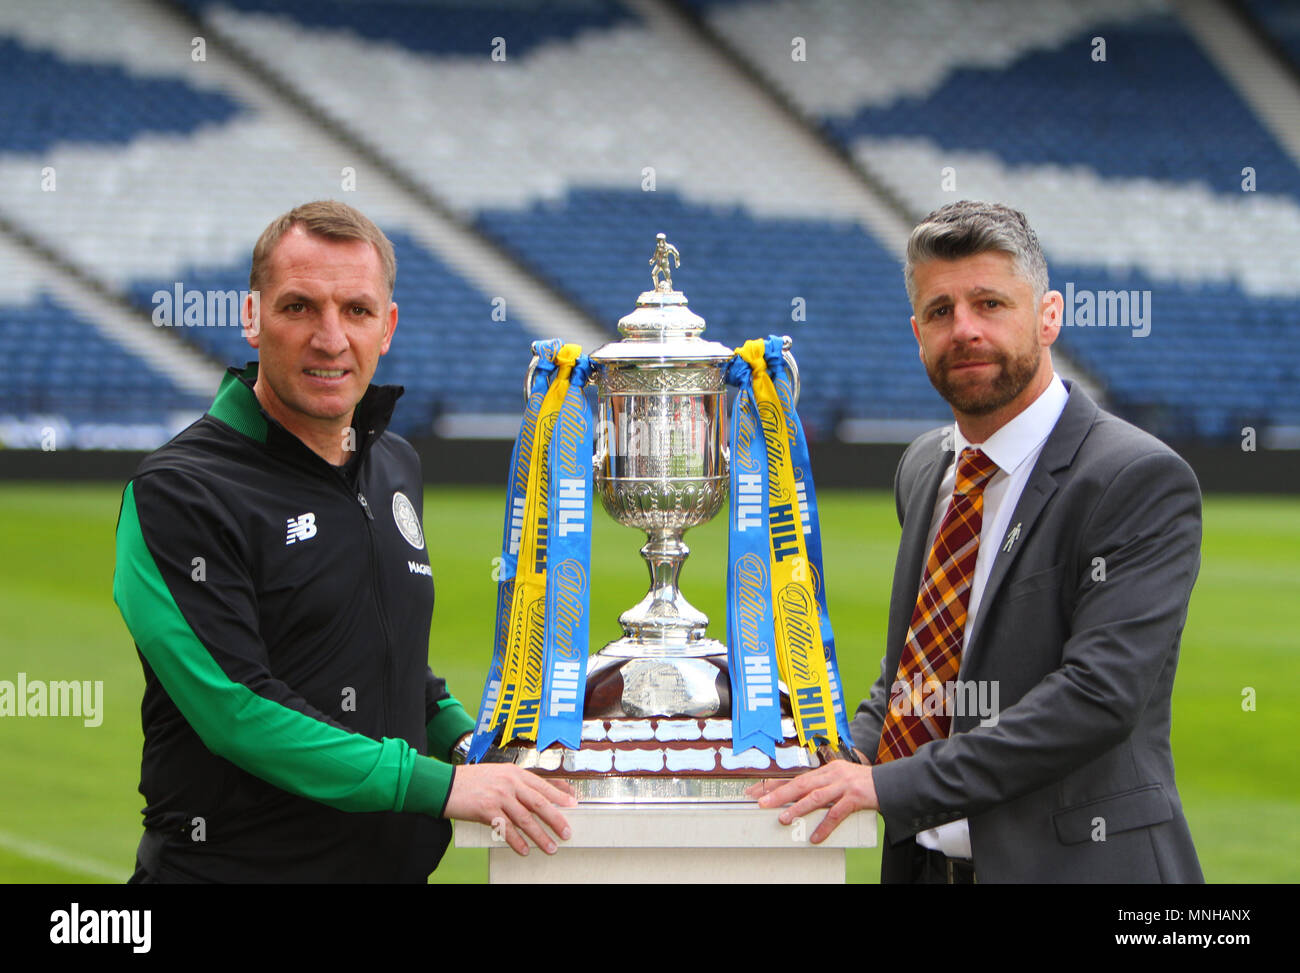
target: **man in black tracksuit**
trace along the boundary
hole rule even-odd
[[[140,788],[148,803],[134,881],[424,881],[440,859],[451,835],[447,817],[502,823],[513,848],[527,852],[520,830],[549,852],[556,847],[534,814],[563,839],[568,831],[555,805],[572,804],[571,796],[510,765],[451,766],[474,722],[426,663],[434,590],[422,525],[422,482],[418,458],[408,443],[386,430],[401,388],[368,384],[396,326],[391,245],[366,217],[339,203],[312,203],[272,223],[254,251],[251,289],[262,297],[244,309],[261,362],[228,372],[208,413],[143,462],[124,494],[118,529],[114,596],[139,650],[146,679],[142,716],[145,739]]]

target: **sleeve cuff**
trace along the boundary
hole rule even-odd
[[[449,696],[440,701],[439,708],[426,727],[430,755],[441,761],[449,761],[451,748],[465,733],[473,731],[475,724],[460,702],[453,697]]]
[[[428,757],[417,756],[401,810],[407,812],[423,813],[436,817],[442,817],[450,794],[454,770],[451,765]]]

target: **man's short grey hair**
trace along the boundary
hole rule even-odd
[[[928,214],[913,230],[907,244],[904,278],[909,301],[915,309],[917,297],[914,269],[917,264],[933,260],[955,260],[992,251],[1004,252],[1012,257],[1019,273],[1032,287],[1036,307],[1047,292],[1049,284],[1047,265],[1037,237],[1023,213],[1003,205],[978,201],[962,200],[942,207]]]

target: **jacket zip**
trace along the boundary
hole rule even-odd
[[[376,578],[376,546],[374,534],[374,514],[363,492],[357,489],[356,498],[367,519],[367,534],[369,546],[369,576],[375,603],[378,608],[380,627],[383,638],[384,650],[381,686],[381,704],[386,726],[391,724],[391,717],[388,706],[392,640],[387,621],[387,612]]]

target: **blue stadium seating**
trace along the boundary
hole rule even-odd
[[[828,438],[841,418],[942,420],[945,411],[918,364],[897,260],[858,223],[821,218],[777,218],[671,191],[612,190],[559,171],[560,197],[514,207],[475,207],[476,227],[611,331],[649,281],[647,260],[654,232],[667,232],[686,259],[674,278],[709,325],[705,336],[731,345],[773,332],[791,334],[806,379],[801,413],[812,438]],[[1100,64],[1087,56],[1090,28],[1044,50],[1036,46],[1000,67],[957,68],[929,94],[858,106],[838,115],[806,111],[806,120],[852,152],[858,142],[899,137],[924,140],[944,151],[986,153],[1008,166],[1059,166],[1085,170],[1103,181],[1150,180],[1161,186],[1201,185],[1221,198],[1240,198],[1242,166],[1258,171],[1262,193],[1300,202],[1300,169],[1171,14],[1104,26],[1108,59]],[[1300,304],[1293,295],[1271,296],[1185,274],[1178,280],[1061,258],[1048,251],[1054,287],[1151,291],[1151,337],[1137,338],[1126,328],[1065,328],[1061,345],[1101,382],[1118,412],[1169,438],[1231,439],[1246,425],[1300,425]],[[531,334],[515,307],[504,322],[492,322],[490,299],[407,234],[395,232],[401,321],[392,352],[382,360],[377,379],[408,387],[394,428],[414,435],[443,413],[517,413]],[[198,89],[181,78],[143,78],[121,66],[81,63],[0,34],[0,162],[67,146],[131,146],[146,133],[188,135],[244,117],[250,110],[232,93]],[[505,37],[512,58],[571,42],[584,32],[642,24],[616,0],[578,0],[532,5],[506,0],[324,0],[182,0],[202,18],[236,13],[286,16],[303,25],[394,45],[403,56],[455,63],[484,55],[495,36]],[[80,416],[145,419],[197,403],[47,297],[34,305],[0,305],[0,331],[10,362],[0,392],[0,412],[33,413],[52,408]],[[135,278],[125,288],[146,317],[157,289],[242,290],[246,285],[247,263],[230,264],[229,250],[161,280]],[[180,336],[223,365],[253,357],[237,326],[179,329]],[[1300,53],[1300,17],[1278,0],[1242,0],[1283,49]],[[79,232],[71,222],[40,227],[57,250]],[[214,199],[259,189],[233,174],[213,189]],[[756,0],[690,0],[707,15]],[[348,85],[347,73],[322,72],[317,94]],[[803,299],[804,321],[791,317],[795,299]],[[1203,250],[1220,244],[1209,238],[1188,242]],[[417,160],[395,159],[411,175]],[[450,163],[473,167],[476,156]],[[319,42],[306,30],[302,45]]]
[[[1240,192],[1243,165],[1268,173],[1268,190],[1300,199],[1300,171],[1181,26],[1167,17],[1086,31],[1053,50],[1029,53],[1005,69],[959,69],[925,98],[903,98],[884,108],[866,107],[849,118],[824,120],[832,135],[848,147],[861,135],[921,135],[948,149],[990,152],[1016,164],[1086,166],[1103,176],[1204,182],[1217,192]],[[1106,61],[1094,62],[1089,56],[1089,37],[1100,32],[1106,40]]]
[[[0,152],[44,152],[61,142],[125,143],[146,132],[189,134],[205,124],[226,122],[243,110],[237,102],[217,92],[199,90],[179,79],[150,79],[134,77],[114,66],[68,62],[48,52],[34,52],[12,38],[0,36],[0,118],[5,122],[0,137]]]
[[[171,412],[202,412],[208,403],[177,388],[168,378],[99,333],[95,328],[45,294],[31,304],[0,306],[0,356],[6,363],[0,374],[0,414],[19,417],[49,415],[85,422],[162,423]]]
[[[1137,338],[1133,327],[1064,327],[1060,340],[1090,372],[1104,377],[1117,412],[1172,439],[1239,440],[1243,426],[1300,425],[1300,343],[1294,338],[1300,318],[1294,299],[1248,297],[1235,285],[1182,286],[1154,280],[1138,272],[1119,274],[1063,264],[1052,267],[1054,287],[1069,281],[1076,290],[1150,291],[1150,334]]]
[[[494,36],[505,38],[507,56],[520,56],[553,40],[567,38],[584,29],[606,27],[632,18],[632,14],[614,0],[544,0],[523,4],[506,0],[427,0],[421,3],[402,0],[223,0],[180,0],[198,13],[220,5],[246,12],[289,17],[306,26],[321,29],[346,29],[368,40],[389,42],[416,52],[441,56],[466,55],[481,56],[492,49]]]
[[[1278,48],[1289,61],[1293,70],[1300,71],[1300,6],[1292,0],[1238,0],[1258,28],[1276,44]]]
[[[1252,167],[1261,192],[1300,201],[1300,169],[1174,15],[1156,15],[1125,23],[1097,23],[1047,50],[1033,49],[1003,67],[957,68],[926,96],[908,96],[837,115],[807,111],[807,119],[852,153],[861,139],[922,138],[941,151],[986,153],[1009,167],[1054,166],[1094,173],[1103,180],[1145,179],[1168,185],[1204,185],[1217,194],[1242,198],[1243,166]],[[1078,289],[1152,291],[1152,337],[1136,338],[1125,328],[1066,328],[1060,346],[1101,382],[1117,412],[1168,438],[1238,439],[1243,425],[1296,425],[1300,420],[1300,304],[1293,295],[1271,297],[1248,293],[1239,286],[1207,281],[1174,281],[1054,258],[1049,247],[1048,260],[1054,287],[1070,282]],[[1300,52],[1300,7],[1275,0],[1244,0],[1282,46]],[[761,0],[688,0],[705,17],[739,6],[762,7]],[[1223,244],[1209,236],[1185,241],[1188,250],[1211,251]],[[1098,35],[1106,39],[1105,61],[1092,60],[1090,39]],[[1257,242],[1262,247],[1300,248],[1300,237]],[[1064,199],[1058,210],[1068,215],[1071,201]],[[923,4],[916,5],[918,21],[927,15]]]

